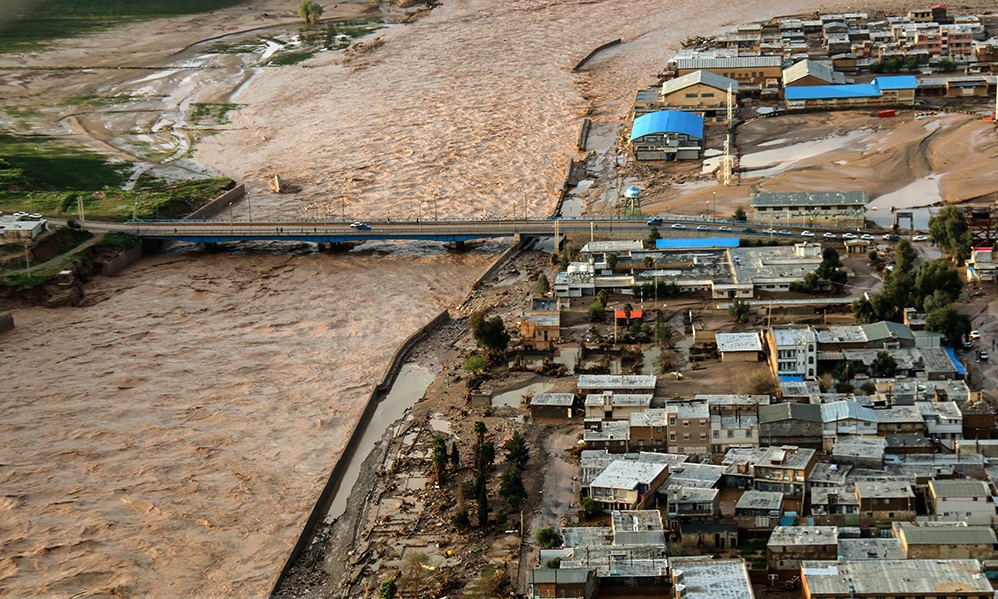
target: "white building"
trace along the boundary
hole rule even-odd
[[[943,402],[935,402],[921,401],[915,403],[921,413],[926,425],[926,435],[932,439],[949,440],[962,439],[963,423],[962,413],[955,401]]]
[[[995,507],[989,487],[985,482],[973,480],[929,480],[929,489],[928,500],[931,504],[937,520],[947,521],[964,522],[968,525],[991,526],[992,520],[995,515]]]
[[[782,328],[770,329],[767,334],[770,356],[771,366],[778,376],[796,376],[806,378],[812,378],[816,376],[817,341],[814,330],[809,328]]]

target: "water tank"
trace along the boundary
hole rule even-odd
[[[640,197],[640,189],[635,186],[631,186],[626,189],[625,193],[625,197],[632,199],[636,199]]]

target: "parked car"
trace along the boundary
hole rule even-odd
[[[977,358],[980,360],[985,361],[989,360],[989,354],[987,350],[978,350],[977,353]]]
[[[350,227],[355,229],[362,230],[367,230],[371,229],[370,225],[367,224],[359,221],[356,221],[350,225]]]
[[[684,225],[680,223],[675,223],[671,225],[672,230],[673,229],[686,229],[688,228]]]
[[[824,238],[833,239],[833,238],[837,238],[837,234],[830,232],[825,232],[823,235]]]
[[[847,232],[841,236],[845,239],[856,239],[857,235]]]
[[[655,218],[651,218],[647,221],[647,225],[652,226],[656,226],[664,224],[664,222],[661,218],[653,217]]]
[[[801,232],[801,236],[806,237],[815,237],[815,235],[812,231],[806,230]]]
[[[700,225],[696,227],[696,230],[701,231],[708,231],[711,229],[705,225]]]
[[[914,241],[918,242],[922,241],[926,241],[930,238],[926,235],[916,235],[911,238],[913,242]]]
[[[881,236],[882,239],[887,241],[896,242],[900,240],[900,236],[894,235],[888,233]]]
[[[981,339],[980,338],[981,336],[978,330],[972,330],[969,334],[969,338],[973,340]]]

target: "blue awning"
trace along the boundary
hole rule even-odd
[[[945,349],[959,376],[966,376],[967,372],[965,368],[957,357],[954,350],[952,348],[946,347]]]

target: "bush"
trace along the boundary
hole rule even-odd
[[[544,549],[549,549],[563,545],[563,538],[561,534],[552,527],[541,527],[536,534],[536,539],[540,547]]]

